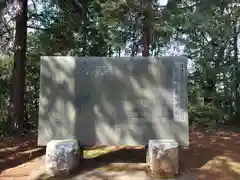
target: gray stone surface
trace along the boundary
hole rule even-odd
[[[171,140],[150,140],[149,143],[147,154],[147,163],[149,166],[152,173],[158,175],[169,175],[173,176],[178,174],[179,172],[179,160],[178,149],[178,145],[175,141]]]
[[[187,103],[187,61],[185,57],[168,57],[146,58],[141,57],[127,58],[74,57],[41,57],[40,89],[38,141],[38,145],[44,145],[52,139],[60,139],[73,138],[78,139],[82,145],[143,145],[148,144],[148,139],[173,139],[181,145],[188,146],[189,138]]]
[[[46,172],[49,174],[55,175],[62,174],[68,174],[72,171],[73,171],[77,168],[79,164],[80,154],[79,148],[78,141],[73,139],[70,139],[66,140],[53,140],[47,143],[46,152],[46,158],[45,162],[46,168]]]

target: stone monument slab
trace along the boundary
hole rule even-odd
[[[53,139],[68,139],[75,138],[83,145],[143,145],[148,144],[148,139],[168,139],[175,140],[179,145],[188,146],[189,142],[189,132],[187,102],[188,102],[187,85],[187,59],[184,57],[126,57],[122,58],[106,57],[77,57],[55,56],[45,56],[41,57],[40,80],[39,116],[38,137],[38,145],[45,145]]]

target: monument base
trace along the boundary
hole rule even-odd
[[[81,154],[78,141],[74,139],[68,139],[66,140],[53,140],[49,142],[48,142],[46,150],[46,172],[49,174],[54,175],[65,174],[69,174],[76,169],[79,165]]]
[[[178,144],[173,140],[149,140],[149,141],[146,160],[151,172],[152,176],[157,178],[158,177],[173,177],[179,174],[179,157]]]

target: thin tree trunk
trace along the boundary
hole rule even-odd
[[[238,70],[239,66],[238,59],[238,23],[236,20],[234,27],[234,36],[233,40],[234,58],[235,66],[234,73],[235,77],[234,81],[235,93],[236,109],[236,113],[238,114],[240,110],[240,102],[238,89],[239,85],[238,81],[239,83],[239,77],[237,75]]]
[[[119,48],[118,55],[118,57],[121,57],[121,48]]]
[[[150,15],[152,10],[151,5],[151,1],[148,0],[147,3],[147,9],[146,9],[144,14],[143,31],[143,47],[142,56],[144,57],[148,57],[149,55],[149,48],[151,41],[151,24],[150,24],[152,20],[151,15]]]
[[[137,38],[136,37],[136,28],[134,23],[133,28],[133,34],[132,35],[133,43],[131,51],[131,55],[132,57],[136,55],[137,54],[136,50],[137,52],[137,47],[136,42]]]
[[[27,0],[17,0],[16,2],[18,3],[19,7],[16,18],[16,26],[14,50],[14,62],[12,76],[12,97],[11,97],[9,117],[8,120],[12,122],[13,131],[18,133],[22,133],[23,129],[24,115],[24,100],[25,78],[25,69],[26,53],[26,49],[27,27]]]
[[[143,32],[143,44],[144,42],[143,46],[143,50],[142,55],[143,57],[147,57],[149,56],[149,52],[150,38],[150,31],[149,27],[146,27],[149,25],[145,25]],[[146,24],[148,23],[143,23]],[[147,21],[146,19],[145,21]]]

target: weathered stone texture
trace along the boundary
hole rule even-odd
[[[46,152],[46,169],[47,173],[55,175],[62,174],[60,173],[68,174],[72,171],[76,169],[78,167],[80,158],[80,153],[78,141],[73,139],[70,139],[66,140],[54,140],[50,141],[47,145]]]
[[[150,140],[148,149],[147,154],[147,162],[150,168],[150,169],[153,174],[158,174],[161,176],[173,176],[178,174],[179,172],[179,164],[178,149],[178,145],[175,141],[169,140]]]
[[[189,138],[187,80],[187,59],[184,57],[125,57],[118,58],[108,57],[49,57],[41,57],[40,80],[39,112],[38,135],[38,145],[44,146],[53,139],[77,139],[81,145],[85,146],[100,145],[147,145],[149,139],[170,139],[174,140],[181,146],[189,146]]]

